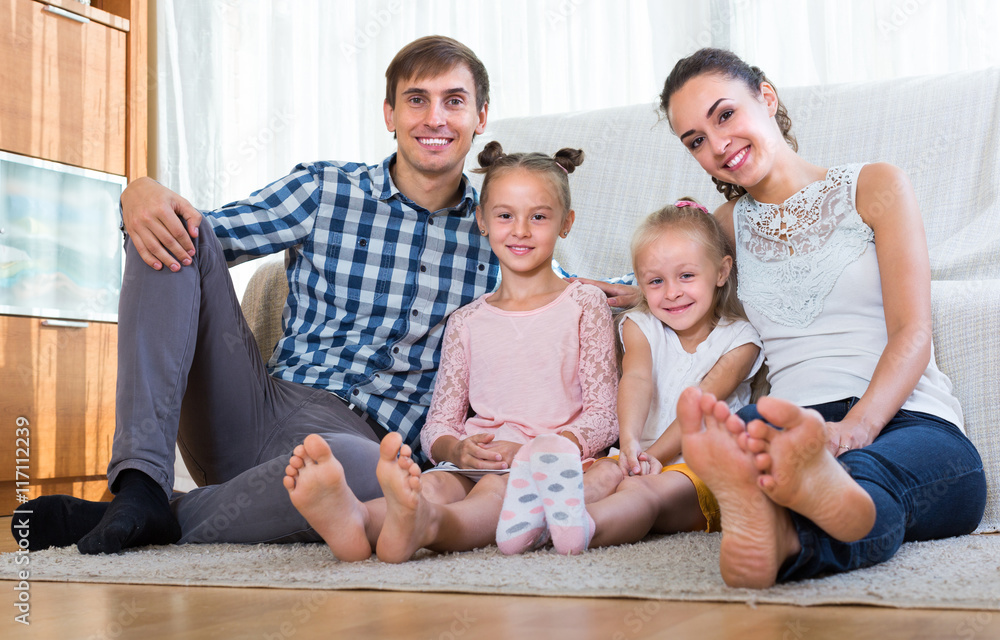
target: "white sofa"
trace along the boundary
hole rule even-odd
[[[857,161],[884,161],[903,167],[912,179],[924,218],[931,256],[934,338],[938,365],[950,376],[965,413],[966,429],[985,461],[989,493],[988,504],[979,532],[1000,530],[1000,341],[1000,153],[1000,69],[861,84],[777,89],[790,112],[801,155],[822,167]],[[598,279],[629,273],[628,243],[635,223],[658,206],[691,195],[712,208],[723,202],[722,196],[661,119],[654,103],[595,111],[501,120],[489,123],[486,133],[477,139],[467,167],[476,167],[475,155],[487,141],[498,139],[507,151],[540,151],[550,153],[567,146],[584,149],[587,159],[570,178],[576,221],[572,234],[557,247],[557,259],[570,273]],[[280,310],[285,294],[280,265],[273,265],[252,277],[242,304],[267,358],[280,330]]]

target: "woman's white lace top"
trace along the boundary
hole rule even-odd
[[[739,294],[749,318],[763,340],[771,394],[805,406],[863,395],[887,342],[881,283],[873,232],[856,211],[856,185],[863,163],[830,168],[824,179],[808,185],[781,204],[759,203],[748,194],[738,199],[734,211]],[[931,362],[903,408],[930,413],[962,426],[961,408],[951,393],[951,383],[935,365],[932,348]]]

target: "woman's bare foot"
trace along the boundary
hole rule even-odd
[[[375,471],[386,500],[386,513],[384,523],[376,545],[376,554],[382,562],[397,563],[408,561],[417,550],[431,543],[435,538],[439,521],[437,517],[438,505],[426,500],[421,493],[421,475],[419,466],[410,459],[410,446],[403,445],[401,436],[394,432],[388,434],[380,443],[380,458]]]
[[[748,448],[756,452],[755,465],[762,474],[758,480],[760,487],[774,502],[808,518],[833,538],[846,542],[858,540],[868,534],[875,522],[876,509],[870,496],[829,452],[824,421],[817,412],[803,409],[787,401],[765,396],[757,404],[758,411],[771,423],[783,429],[777,430],[761,421],[752,421],[748,428]]]
[[[800,544],[788,511],[772,502],[757,485],[758,472],[751,454],[740,447],[739,438],[743,431],[743,422],[730,412],[728,406],[697,388],[688,388],[680,396],[677,413],[682,433],[682,451],[686,462],[714,493],[721,510],[722,539],[720,553],[720,571],[726,584],[735,587],[764,588],[774,585],[781,564],[800,550]]]
[[[289,493],[292,503],[328,545],[336,558],[342,561],[357,561],[366,559],[371,556],[373,545],[366,529],[371,525],[367,507],[355,497],[346,482],[343,468],[333,455],[329,446],[320,436],[313,434],[306,437],[303,443],[295,448],[287,466],[283,483]]]

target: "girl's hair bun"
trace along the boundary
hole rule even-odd
[[[501,144],[495,140],[488,143],[478,155],[477,159],[483,171],[487,169],[506,155],[503,151]]]
[[[554,154],[553,160],[569,174],[573,173],[576,167],[583,163],[585,155],[583,151],[579,149],[567,148],[562,148]]]

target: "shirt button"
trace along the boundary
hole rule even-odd
[[[428,220],[428,224],[431,225],[435,224],[434,223],[434,219],[433,218],[429,218]]]
[[[425,265],[421,265],[420,267],[420,271],[422,272],[426,272],[427,269]]]
[[[484,271],[485,269],[485,265],[481,264],[478,265],[478,270],[480,271]]]
[[[359,395],[359,391],[358,389],[354,389],[352,392],[352,393],[354,396],[358,396]]]
[[[397,353],[398,354],[400,350],[399,347],[394,347],[393,349],[393,353]]]
[[[367,240],[363,238],[359,240],[359,242],[360,246],[365,247],[367,244]]]
[[[417,310],[413,310],[412,313],[413,316],[417,316],[418,315],[418,311]]]

